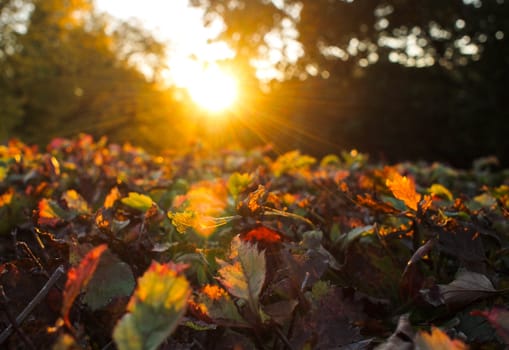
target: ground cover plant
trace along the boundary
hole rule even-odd
[[[14,139],[0,150],[0,344],[7,349],[367,349],[502,349],[509,341],[509,171],[497,169],[496,159],[479,159],[470,170],[458,170],[442,164],[372,164],[366,155],[353,151],[317,159],[295,151],[278,155],[268,146],[247,151],[232,149],[210,152],[199,144],[185,151],[152,155],[131,145],[117,145],[83,135],[75,139],[54,139],[43,152]]]

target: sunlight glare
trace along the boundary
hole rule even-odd
[[[224,111],[231,108],[235,103],[238,97],[238,87],[236,79],[230,74],[221,69],[218,66],[214,65],[193,74],[191,72],[185,85],[192,100],[201,108],[212,113],[216,113]]]

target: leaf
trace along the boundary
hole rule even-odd
[[[273,162],[271,167],[275,177],[279,177],[285,173],[289,173],[294,174],[308,169],[312,164],[316,163],[316,159],[310,156],[305,155],[301,155],[300,151],[290,151],[280,156]]]
[[[417,334],[415,338],[416,350],[462,350],[468,348],[463,342],[457,339],[453,340],[444,332],[438,328],[432,326],[431,333],[426,332],[422,331]]]
[[[445,197],[447,200],[452,201],[454,197],[453,196],[451,192],[444,186],[440,184],[434,184],[428,188],[428,193],[432,194],[434,196]]]
[[[38,210],[37,215],[38,213],[37,221],[38,225],[45,226],[55,227],[57,225],[62,222],[62,217],[64,214],[64,212],[58,205],[55,201],[44,198],[39,201],[38,206]]]
[[[416,192],[415,188],[415,184],[413,180],[405,176],[401,176],[399,173],[394,173],[391,179],[387,179],[386,184],[392,192],[395,197],[396,198],[403,201],[408,208],[415,210],[417,210],[417,206],[422,196]]]
[[[491,324],[496,330],[499,336],[504,340],[506,344],[509,344],[509,311],[506,309],[496,307],[488,311],[482,311],[476,310],[471,313],[473,315],[485,317]]]
[[[148,196],[135,192],[129,192],[127,197],[121,199],[121,202],[126,205],[134,209],[138,210],[142,212],[146,212],[148,209],[152,207],[153,203],[152,199]]]
[[[407,265],[404,270],[403,274],[404,276],[406,272],[409,267],[414,264],[420,260],[430,252],[434,246],[436,241],[432,239],[430,239],[424,244],[419,247],[414,253],[407,263]]]
[[[207,284],[201,290],[198,294],[197,300],[191,304],[197,312],[211,319],[216,324],[224,326],[232,326],[247,327],[249,325],[242,317],[239,313],[235,303],[224,289],[218,286]]]
[[[414,337],[414,331],[409,321],[409,317],[407,314],[399,317],[398,324],[396,329],[394,333],[383,343],[375,348],[375,350],[414,350],[414,345],[413,341]]]
[[[251,244],[240,240],[238,235],[232,239],[231,252],[230,256],[234,256],[232,264],[227,263],[219,259],[216,260],[221,267],[218,271],[220,276],[218,279],[227,290],[231,294],[248,302],[251,309],[256,315],[258,312],[258,299],[265,281],[266,273],[266,263],[264,251],[260,252],[258,250],[256,244]]]
[[[0,195],[0,208],[4,206],[8,205],[11,203],[14,192],[15,191],[11,188],[10,187],[7,191]]]
[[[191,292],[190,285],[186,278],[180,275],[183,265],[167,264],[160,264],[154,261],[148,269],[138,281],[138,285],[127,306],[128,313],[123,316],[114,329],[113,338],[119,350],[152,350],[157,348],[175,329],[186,310],[187,300]]]
[[[452,305],[466,305],[478,299],[490,296],[495,293],[497,293],[488,277],[482,274],[465,270],[460,270],[455,279],[450,283],[446,285],[438,284],[441,298],[445,304]]]
[[[243,239],[247,241],[260,241],[268,243],[276,243],[281,241],[281,237],[279,233],[264,226],[260,226],[251,230],[244,235]]]
[[[89,206],[87,202],[83,199],[79,193],[74,190],[69,190],[62,194],[62,199],[67,203],[67,207],[78,214],[89,214],[91,211]]]
[[[130,267],[115,255],[107,251],[102,256],[95,272],[88,285],[87,291],[83,300],[92,310],[96,310],[105,306],[115,297],[128,296],[131,294],[135,286],[135,281]]]
[[[264,204],[267,198],[268,194],[264,186],[260,185],[259,185],[257,189],[249,194],[249,195],[245,202],[246,202],[247,207],[251,213],[255,214],[258,213],[263,212],[263,210]]]
[[[248,187],[252,180],[252,175],[248,173],[243,173],[243,174],[236,172],[229,177],[227,184],[227,187],[229,191],[232,195],[234,199],[237,199],[238,195],[241,193]]]
[[[98,265],[100,256],[102,255],[107,248],[107,244],[102,244],[91,250],[87,253],[81,261],[78,267],[70,269],[67,274],[67,279],[62,298],[63,298],[61,312],[65,324],[69,329],[73,329],[69,319],[69,312],[76,298],[88,284]]]
[[[8,170],[8,168],[1,165],[0,166],[0,182],[4,181],[7,176]]]
[[[352,242],[361,237],[372,232],[374,228],[374,225],[368,225],[364,226],[356,227],[344,235],[340,237],[341,244],[343,249],[346,249]]]
[[[287,322],[291,320],[292,315],[295,308],[299,303],[296,299],[289,300],[284,300],[276,302],[272,304],[267,305],[263,307],[263,311],[276,323],[282,326],[286,324]]]
[[[295,320],[293,326],[293,331],[289,340],[292,349],[365,349],[369,348],[369,341],[360,334],[360,328],[355,325],[361,322],[365,318],[365,314],[360,310],[360,305],[356,305],[356,302],[350,296],[346,296],[340,288],[334,288],[330,290],[318,300],[312,300],[312,307],[309,312],[301,313],[295,313]],[[366,343],[361,342],[366,339]]]
[[[114,203],[119,199],[121,195],[118,189],[116,186],[112,188],[106,197],[104,201],[104,208],[109,208],[113,207]]]

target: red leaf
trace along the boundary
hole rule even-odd
[[[475,310],[471,312],[472,315],[485,317],[497,331],[499,335],[505,342],[509,344],[509,311],[505,309],[495,307],[489,311],[485,311]]]
[[[69,329],[73,329],[69,319],[69,312],[76,298],[87,285],[96,269],[101,255],[107,248],[107,244],[103,244],[91,250],[87,253],[81,261],[78,267],[73,267],[68,271],[66,285],[63,294],[63,299],[61,313],[65,324]]]
[[[281,236],[277,232],[270,229],[264,226],[260,226],[258,227],[253,229],[246,234],[243,238],[244,240],[249,241],[260,241],[268,243],[273,243],[280,242],[281,240]]]

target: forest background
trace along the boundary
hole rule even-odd
[[[97,11],[93,0],[5,0],[0,3],[0,143],[14,136],[26,142],[44,145],[54,137],[70,137],[83,132],[121,142],[128,141],[153,151],[184,145],[200,137],[221,146],[233,140],[247,147],[269,142],[282,151],[296,148],[316,156],[354,148],[385,161],[415,160],[444,161],[456,166],[468,167],[477,157],[495,155],[503,165],[509,164],[508,76],[509,48],[506,35],[509,25],[509,4],[503,0],[461,0],[447,1],[377,0],[333,1],[324,0],[270,1],[194,0],[190,5],[205,8],[204,25],[220,17],[226,29],[218,39],[227,42],[236,55],[220,64],[235,68],[243,89],[242,101],[236,109],[226,112],[230,117],[220,123],[206,122],[207,114],[192,105],[185,91],[164,81],[163,71],[169,71],[166,44],[138,24],[118,20]],[[260,61],[272,70],[273,75],[262,75]]]

